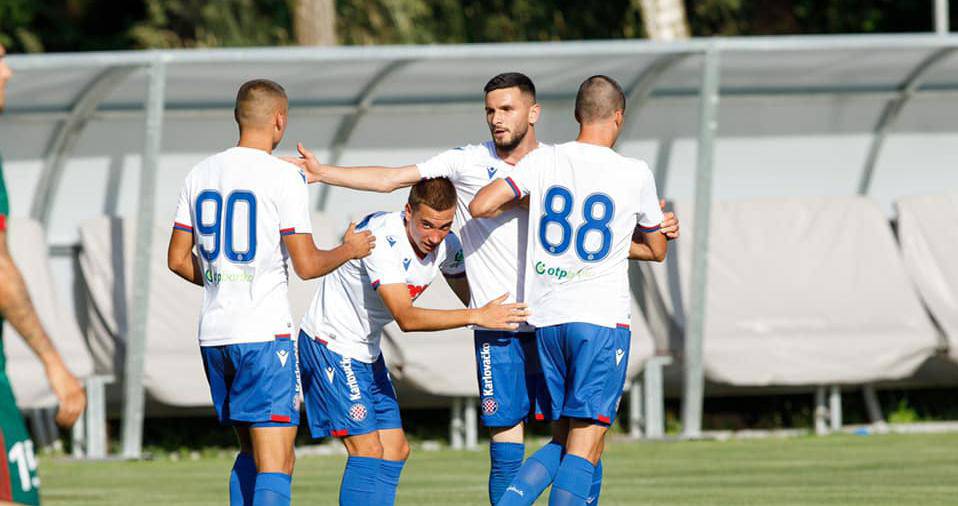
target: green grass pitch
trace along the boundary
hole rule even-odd
[[[609,443],[606,458],[602,505],[892,505],[917,504],[926,505],[958,505],[958,434],[935,434],[931,435],[838,436],[756,440],[636,443],[617,440]],[[227,504],[226,483],[232,459],[225,456],[176,461],[165,458],[143,462],[80,462],[63,459],[41,459],[43,505],[192,505]],[[486,501],[487,452],[415,451],[402,477],[397,504],[412,506],[437,505],[485,505]],[[293,488],[293,504],[335,505],[344,456],[307,456],[298,459]],[[536,504],[547,504],[548,491]]]

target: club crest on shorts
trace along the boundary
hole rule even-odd
[[[483,414],[488,415],[493,415],[498,412],[499,407],[499,403],[495,398],[491,397],[486,397],[482,399],[481,405]]]
[[[620,365],[621,362],[624,357],[625,354],[623,349],[619,348],[620,349],[617,349],[615,353],[616,365]]]
[[[349,416],[352,420],[357,422],[361,422],[366,419],[367,415],[367,408],[362,404],[356,404],[352,405],[349,409]]]

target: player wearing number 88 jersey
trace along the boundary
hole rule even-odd
[[[555,422],[554,440],[527,460],[496,505],[503,506],[529,506],[551,482],[550,505],[583,505],[594,502],[593,476],[599,473],[604,436],[615,415],[624,385],[629,352],[630,293],[627,271],[628,258],[662,261],[667,250],[666,239],[657,232],[663,219],[650,170],[644,162],[624,157],[612,151],[624,121],[625,97],[619,84],[605,76],[594,76],[583,82],[576,99],[576,118],[581,127],[577,141],[536,150],[525,157],[510,176],[483,188],[469,206],[473,217],[491,216],[509,200],[529,196],[529,216],[526,297],[532,312],[529,322],[536,326],[539,357],[550,396],[552,417]],[[637,244],[632,243],[635,234],[641,237]]]

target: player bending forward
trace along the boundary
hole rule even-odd
[[[316,438],[328,436],[341,438],[349,454],[342,480],[339,499],[342,506],[393,505],[402,467],[410,452],[402,427],[397,399],[380,350],[381,333],[384,326],[395,320],[403,331],[433,331],[473,325],[499,330],[513,330],[528,317],[524,304],[502,304],[509,294],[504,293],[481,307],[455,310],[423,309],[412,304],[441,271],[464,304],[469,298],[460,241],[451,231],[457,199],[454,187],[447,178],[420,181],[412,187],[404,212],[374,213],[362,220],[358,228],[372,231],[379,245],[367,258],[348,262],[323,280],[302,323],[299,344],[306,409],[311,433]]]
[[[305,169],[310,178],[328,184],[369,191],[387,192],[412,185],[424,178],[447,177],[454,184],[458,197],[456,219],[459,224],[471,299],[468,307],[479,308],[506,291],[523,301],[527,211],[518,206],[505,210],[494,219],[476,220],[469,214],[468,206],[477,192],[492,180],[509,175],[524,156],[539,147],[535,127],[540,114],[534,83],[523,73],[509,72],[494,76],[484,86],[485,117],[492,140],[445,151],[422,163],[398,167],[340,167],[320,164],[310,151],[300,145],[301,160],[290,159]],[[513,331],[503,331],[476,326],[474,336],[478,388],[482,405],[481,420],[490,432],[490,465],[488,488],[490,503],[496,503],[521,466],[525,453],[524,424],[534,411],[539,418],[545,390],[538,362],[534,329],[526,324]],[[670,212],[661,231],[671,238],[678,237],[678,223]],[[595,475],[594,496],[596,501],[601,488],[601,465]]]
[[[473,217],[493,216],[503,204],[529,195],[529,213],[526,299],[533,315],[528,321],[536,327],[540,359],[551,400],[551,413],[558,436],[528,459],[497,504],[506,506],[531,505],[551,482],[550,506],[585,505],[589,499],[596,464],[602,455],[604,435],[614,420],[625,380],[630,341],[630,295],[627,266],[635,225],[641,228],[641,259],[663,261],[667,251],[666,238],[658,231],[662,218],[652,174],[644,162],[619,155],[612,150],[624,120],[625,97],[617,82],[605,76],[594,76],[583,82],[576,97],[575,116],[581,127],[576,142],[541,148],[526,156],[509,178],[493,182],[481,190],[469,206]]]
[[[296,273],[305,280],[328,274],[348,260],[367,256],[375,243],[369,232],[355,233],[351,224],[342,245],[329,251],[318,250],[313,242],[305,176],[294,166],[270,155],[282,138],[287,124],[288,100],[282,87],[269,80],[255,80],[244,83],[237,94],[235,116],[240,132],[239,145],[205,159],[190,171],[181,194],[168,252],[168,268],[186,280],[205,288],[199,327],[199,343],[217,417],[225,425],[233,425],[241,447],[229,480],[231,506],[270,506],[290,504],[294,440],[299,419],[296,353],[287,293],[287,258],[291,258]]]

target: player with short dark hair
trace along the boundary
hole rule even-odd
[[[11,257],[7,244],[7,217],[9,213],[9,203],[0,162],[0,329],[4,318],[10,322],[43,364],[48,381],[60,404],[56,417],[57,423],[64,427],[72,426],[85,409],[86,397],[81,383],[69,370],[45,331],[33,306],[22,275]],[[0,461],[0,504],[23,504],[36,505],[40,503],[39,479],[33,445],[17,405],[12,388],[6,373],[5,354],[0,340],[0,447],[3,451]],[[5,62],[5,48],[0,44],[0,113],[4,110],[6,102],[6,85],[14,73]]]
[[[456,214],[465,255],[468,259],[466,271],[471,293],[470,307],[479,307],[506,292],[512,300],[522,301],[524,296],[526,211],[517,207],[502,210],[494,219],[474,220],[467,209],[475,194],[491,180],[508,176],[522,158],[539,147],[535,129],[541,109],[536,100],[536,88],[529,76],[516,72],[507,72],[492,77],[484,86],[485,117],[492,139],[482,143],[463,146],[446,151],[422,163],[398,167],[339,167],[320,164],[312,153],[300,145],[301,159],[288,159],[304,168],[311,180],[355,189],[385,192],[412,185],[424,178],[448,177],[456,187],[459,201]],[[478,388],[480,396],[482,422],[490,431],[490,466],[488,489],[490,502],[495,504],[514,477],[525,457],[524,428],[528,418],[546,418],[541,409],[545,394],[538,362],[534,329],[524,324],[511,333],[478,327],[474,330]],[[663,233],[678,237],[678,225],[670,212]],[[601,488],[601,473],[596,473],[596,496]]]
[[[340,504],[344,506],[393,505],[401,471],[410,451],[402,427],[397,399],[380,350],[381,333],[384,326],[395,320],[403,331],[433,331],[473,325],[512,332],[528,316],[522,304],[504,304],[505,294],[477,308],[446,310],[420,308],[412,305],[440,271],[464,304],[469,300],[469,286],[465,277],[463,252],[458,237],[451,232],[457,202],[456,189],[447,178],[435,178],[418,182],[412,187],[404,212],[374,213],[362,219],[357,228],[373,232],[379,245],[368,258],[348,262],[323,279],[302,322],[299,344],[306,409],[311,433],[316,438],[329,436],[341,438],[349,454],[340,489]]]
[[[555,439],[528,459],[497,504],[504,506],[531,505],[551,482],[550,506],[584,505],[591,502],[594,473],[604,448],[604,435],[614,421],[625,381],[630,342],[630,295],[627,264],[631,255],[643,260],[662,261],[667,253],[666,237],[658,231],[663,219],[652,173],[644,162],[619,155],[611,149],[620,134],[624,118],[625,97],[617,83],[607,76],[592,76],[581,85],[574,108],[581,128],[576,141],[537,150],[526,157],[509,177],[490,183],[476,195],[469,208],[474,217],[494,216],[501,207],[516,199],[529,197],[530,214],[527,261],[529,276],[526,298],[531,307],[530,323],[536,326],[539,355],[549,393]],[[640,232],[640,242],[632,243],[636,226]]]
[[[217,416],[221,424],[233,426],[241,447],[230,476],[230,505],[235,506],[290,505],[291,478],[294,462],[293,444],[299,419],[299,400],[297,359],[287,292],[287,258],[300,278],[309,279],[325,275],[349,260],[367,256],[375,243],[369,232],[356,232],[351,224],[341,245],[329,251],[318,250],[313,242],[305,175],[297,167],[270,155],[282,138],[287,125],[288,103],[284,88],[270,80],[253,80],[242,85],[236,97],[235,118],[239,127],[239,145],[200,161],[187,177],[180,197],[168,251],[168,266],[173,272],[206,290],[197,334]]]

